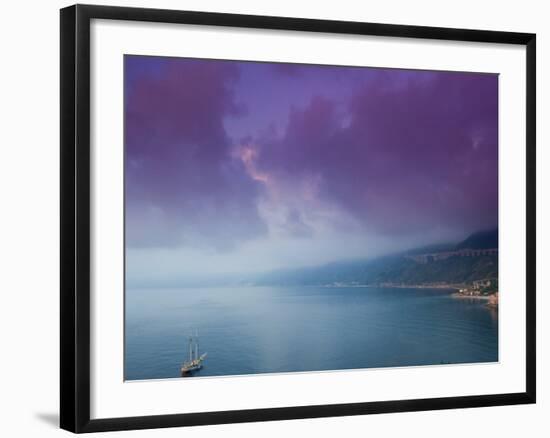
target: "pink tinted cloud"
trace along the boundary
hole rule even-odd
[[[268,234],[270,223],[278,223],[297,239],[315,237],[314,221],[325,220],[345,233],[350,216],[368,232],[392,236],[419,235],[439,227],[466,233],[498,224],[498,77],[494,75],[357,68],[275,65],[274,73],[256,63],[129,56],[125,60],[126,231],[129,246],[206,246],[224,250]],[[277,221],[265,216],[273,213]],[[268,207],[261,213],[262,203]]]
[[[363,83],[347,106],[347,123],[343,124],[341,115],[335,102],[325,98],[316,97],[302,110],[291,110],[286,131],[280,138],[264,138],[256,142],[261,145],[255,167],[273,177],[296,182],[311,174],[319,175],[322,182],[318,195],[352,214],[370,230],[391,234],[417,233],[439,227],[469,231],[498,225],[498,76],[481,74],[378,71]]]
[[[238,68],[230,63],[169,58],[126,57],[125,118],[127,237],[130,246],[159,246],[210,245],[219,249],[230,248],[237,242],[265,234],[266,228],[258,214],[256,202],[261,186],[246,171],[242,162],[232,156],[230,140],[224,128],[223,119],[229,115],[238,115],[239,111],[231,85],[238,76]]]

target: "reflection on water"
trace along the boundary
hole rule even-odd
[[[484,301],[452,298],[451,291],[425,289],[288,287],[283,288],[128,289],[126,295],[126,314],[125,367],[126,379],[170,378],[179,376],[179,368],[187,353],[187,334],[198,329],[202,351],[209,352],[204,367],[196,376],[212,376],[301,371],[311,371],[456,363],[492,362],[498,360],[498,309],[488,307]]]
[[[498,306],[486,306],[491,318],[495,325],[496,327],[498,324]]]

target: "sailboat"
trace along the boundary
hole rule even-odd
[[[200,370],[205,359],[208,353],[205,352],[199,356],[199,343],[198,332],[196,332],[195,336],[191,335],[188,342],[189,352],[189,356],[188,360],[183,363],[181,367],[180,372],[182,377],[189,376],[195,372]]]

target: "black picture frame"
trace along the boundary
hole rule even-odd
[[[536,397],[536,259],[535,151],[536,135],[536,34],[338,21],[135,8],[81,5],[75,5],[60,10],[60,78],[61,108],[60,112],[61,148],[61,237],[60,304],[61,308],[60,389],[60,427],[75,433],[184,426],[371,414],[535,403]],[[170,23],[330,33],[513,44],[526,46],[526,113],[527,213],[526,242],[527,265],[526,330],[526,391],[515,393],[323,405],[133,417],[90,419],[90,145],[90,23],[92,19],[124,20],[163,23]]]

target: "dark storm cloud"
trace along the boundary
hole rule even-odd
[[[257,213],[256,200],[261,186],[246,173],[241,161],[232,157],[229,139],[223,125],[223,117],[237,116],[243,111],[237,104],[231,88],[238,75],[237,66],[227,63],[167,58],[154,58],[127,56],[125,60],[126,78],[125,101],[125,117],[127,241],[130,246],[159,246],[210,245],[220,249],[229,248],[236,242],[263,235],[267,229]]]
[[[496,75],[337,67],[192,60],[187,59],[126,56],[125,61],[126,232],[130,247],[204,247],[227,250],[251,240],[275,235],[295,241],[308,254],[307,240],[319,239],[322,232],[331,242],[349,231],[351,221],[372,236],[387,236],[393,243],[416,236],[419,241],[438,228],[459,236],[498,224],[498,79]],[[334,259],[347,256],[346,246],[334,247]],[[258,252],[272,253],[268,238]]]
[[[498,76],[477,74],[372,70],[366,81],[362,82],[343,113],[332,99],[314,97],[304,109],[295,109],[290,112],[286,131],[281,138],[258,139],[257,170],[277,179],[299,183],[300,179],[313,174],[321,177],[318,196],[337,205],[353,215],[370,230],[396,235],[426,231],[438,227],[469,230],[497,225],[498,216]]]

